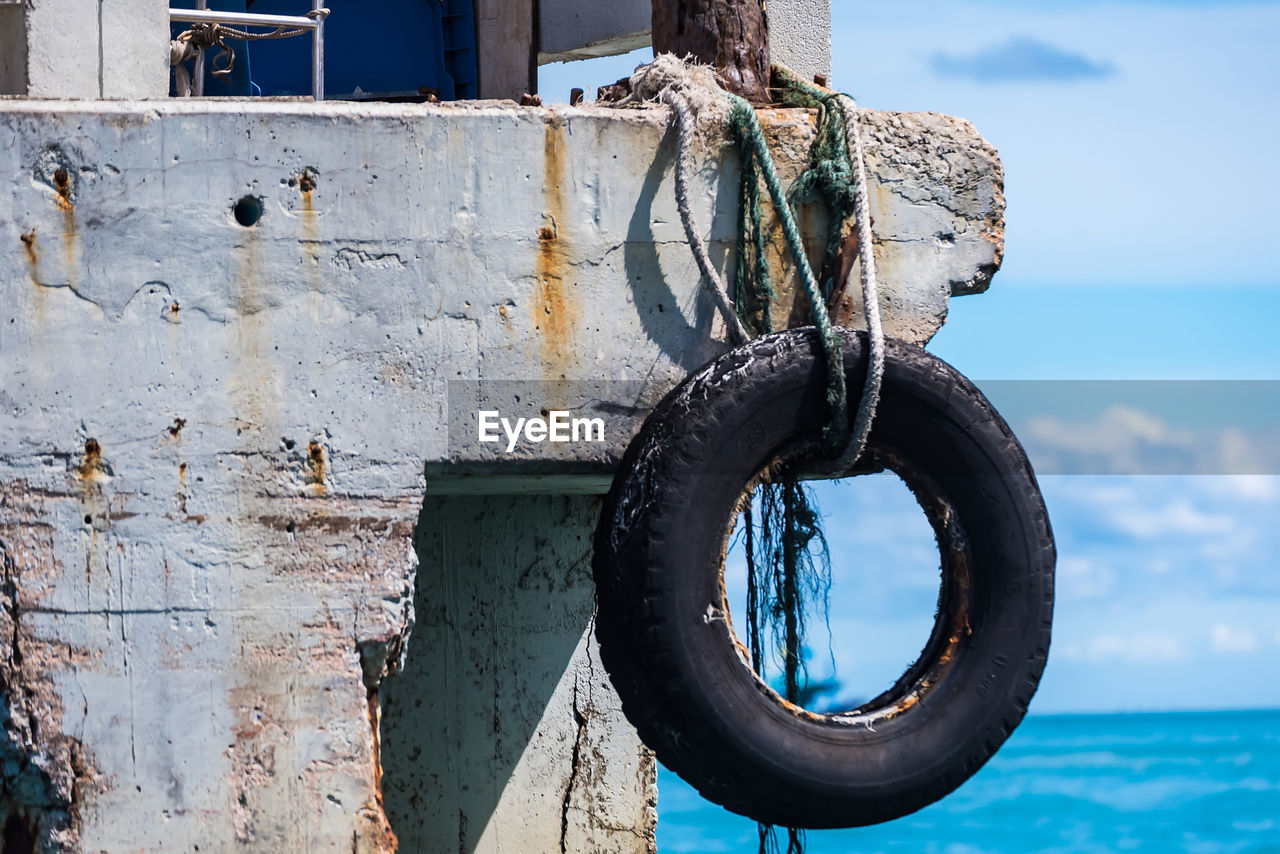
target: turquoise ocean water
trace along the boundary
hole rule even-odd
[[[984,769],[949,797],[913,815],[876,827],[836,831],[812,831],[807,834],[809,854],[872,854],[876,852],[918,852],[922,854],[1022,854],[1026,852],[1134,852],[1212,854],[1223,852],[1280,852],[1280,711],[1105,715],[1030,716]],[[709,803],[665,768],[659,775],[659,854],[682,852],[739,852],[753,854],[757,849],[755,824]]]

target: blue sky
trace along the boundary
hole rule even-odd
[[[834,83],[870,108],[938,111],[969,118],[999,150],[1006,172],[1007,224],[1005,264],[987,294],[958,299],[930,349],[999,397],[1011,388],[999,380],[1280,380],[1280,279],[1273,260],[1280,238],[1273,206],[1280,193],[1275,141],[1280,135],[1280,3],[1140,2],[907,2],[876,4],[833,0]],[[1009,399],[1014,425],[1043,470],[1062,471],[1061,460],[1097,447],[1103,461],[1065,469],[1091,473],[1040,477],[1059,544],[1059,592],[1051,663],[1032,711],[1053,712],[1280,706],[1280,468],[1275,463],[1274,386],[1258,383],[1267,406],[1219,409],[1215,424],[1198,431],[1139,401],[1098,411],[1040,416]],[[854,678],[882,679],[919,637],[937,563],[920,518],[901,489],[887,482],[824,488],[822,505],[831,517],[837,578],[854,574],[853,561],[898,569],[891,580],[870,584],[857,575],[860,597],[837,599],[832,618],[838,646],[861,648],[861,658],[840,664]],[[610,82],[647,57],[641,54],[543,70],[542,90],[549,100],[565,99],[569,86]],[[1109,474],[1105,458],[1146,459],[1154,451],[1196,456],[1209,474]],[[1242,432],[1236,419],[1265,422],[1261,433]]]

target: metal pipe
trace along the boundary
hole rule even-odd
[[[329,11],[323,7],[323,0],[313,0],[313,10],[310,16],[315,22],[313,34],[312,67],[312,78],[313,100],[319,102],[324,100],[324,21]]]
[[[205,55],[206,51],[202,49],[196,55],[194,62],[194,66],[192,86],[192,95],[196,97],[204,96],[205,69]],[[197,9],[203,11],[207,9],[207,0],[197,0]]]
[[[183,22],[218,23],[247,26],[279,27],[284,26],[314,29],[320,26],[320,19],[306,16],[294,16],[182,9],[171,8],[169,12],[171,21]]]

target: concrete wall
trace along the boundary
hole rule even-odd
[[[831,75],[831,0],[770,0],[767,4],[771,61],[783,63],[810,80],[817,74]]]
[[[425,502],[418,529],[417,614],[409,660],[402,675],[387,682],[383,694],[383,784],[387,812],[404,851],[555,852],[646,852],[652,843],[657,817],[653,759],[619,723],[621,710],[597,651],[592,625],[594,607],[590,539],[601,504],[596,496],[433,497]],[[542,817],[560,815],[560,823]]]
[[[476,30],[478,89],[481,98],[519,100],[523,94],[537,92],[536,64],[537,50],[534,9],[531,2],[512,2],[508,0],[474,0],[474,15]]]
[[[441,839],[488,851],[644,850],[652,836],[652,766],[617,707],[592,651],[586,544],[595,519],[592,498],[536,498],[534,491],[598,491],[650,404],[724,345],[674,210],[667,110],[193,101],[98,103],[0,101],[0,423],[0,684],[7,686],[0,803],[65,850],[390,851],[394,831],[428,851]],[[967,123],[935,115],[865,114],[887,329],[922,342],[941,325],[950,293],[983,289],[999,260],[1002,232],[999,161]],[[509,401],[513,384],[570,405],[614,412],[608,442],[553,454],[544,444],[508,457],[475,442],[473,407],[455,401],[470,388]],[[737,194],[735,162],[718,127],[707,127],[697,150],[698,213],[718,264],[730,266]],[[762,115],[785,181],[799,173],[814,133],[809,112],[779,109]],[[262,205],[258,223],[241,226],[232,207],[247,196]],[[806,207],[809,241],[821,244],[822,218]],[[522,497],[434,498],[507,488]]]
[[[168,94],[168,8],[166,0],[25,0],[20,4],[0,4],[0,94],[22,94],[34,98],[107,99],[165,98]]]
[[[0,2],[0,95],[22,95],[27,92],[26,27],[25,15],[26,9],[24,3]]]
[[[587,58],[625,53],[650,44],[651,6],[649,0],[617,0],[607,3],[583,3],[576,0],[540,0],[538,5],[539,23],[539,63]]]
[[[586,4],[572,0],[542,0],[539,4],[539,63],[580,59],[624,53],[651,44],[651,0],[622,0],[618,2]],[[769,0],[767,7],[771,58],[811,78],[816,74],[831,74],[830,0]]]

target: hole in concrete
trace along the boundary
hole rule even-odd
[[[15,813],[10,815],[3,828],[3,842],[2,851],[17,854],[31,854],[35,849],[35,838],[33,830],[20,815]]]
[[[261,217],[263,211],[261,201],[256,197],[247,194],[236,202],[233,209],[233,213],[237,222],[243,227],[251,227],[257,224]]]
[[[92,523],[92,519],[91,515],[86,514],[84,518],[84,524],[88,525]]]

